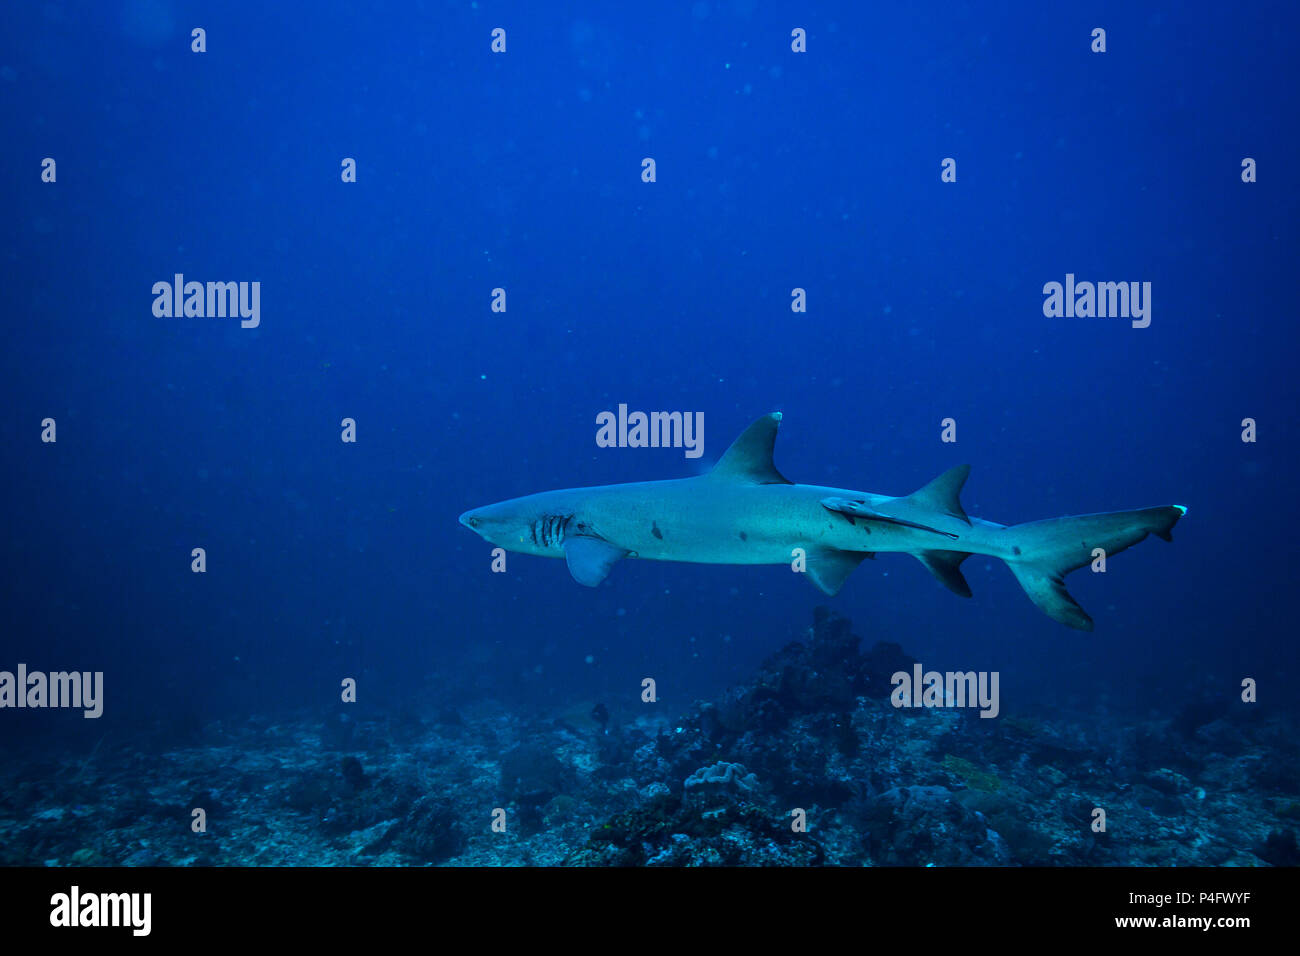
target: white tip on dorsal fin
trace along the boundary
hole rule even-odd
[[[781,413],[777,412],[762,417],[749,426],[731,445],[709,474],[713,478],[757,484],[791,484],[776,468],[773,461],[773,451],[777,430],[782,417]]]
[[[960,492],[970,472],[970,465],[964,464],[950,469],[917,491],[907,497],[908,501],[918,506],[930,509],[956,518],[969,525],[970,521],[959,500]]]

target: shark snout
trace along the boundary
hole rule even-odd
[[[470,510],[462,514],[459,518],[459,522],[463,525],[472,530],[477,530],[482,520],[477,510]]]

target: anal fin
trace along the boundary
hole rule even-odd
[[[954,593],[967,598],[972,597],[972,592],[960,569],[960,565],[971,553],[966,552],[943,550],[929,550],[914,553],[915,557],[946,587]]]

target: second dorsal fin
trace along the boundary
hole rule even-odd
[[[959,500],[961,490],[970,472],[970,465],[964,464],[951,468],[905,499],[915,505],[954,517],[969,525],[970,521]]]

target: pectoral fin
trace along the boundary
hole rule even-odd
[[[626,549],[619,548],[602,539],[588,536],[571,536],[565,540],[563,547],[566,557],[568,568],[575,581],[589,587],[596,587],[607,577],[613,565],[629,553]]]

